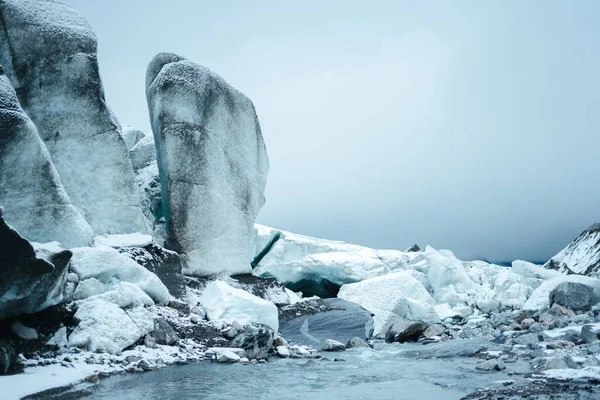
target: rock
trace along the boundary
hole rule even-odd
[[[536,333],[526,333],[514,338],[514,342],[518,344],[531,347],[536,345],[542,341],[544,337],[540,337],[540,335]]]
[[[357,304],[341,299],[325,299],[316,301],[304,301],[281,309],[283,313],[280,319],[280,334],[293,343],[317,346],[326,339],[332,339],[342,343],[345,343],[354,337],[358,337],[366,339],[370,337],[373,330],[373,321],[372,314]],[[308,310],[304,307],[310,308],[313,304],[313,308]]]
[[[83,217],[71,203],[45,145],[39,137],[36,127],[22,109],[13,88],[6,75],[0,72],[0,133],[0,180],[2,187],[0,194],[0,203],[4,208],[4,217],[8,223],[30,240],[43,243],[57,240],[67,246],[78,246],[91,244],[93,236],[92,229]]]
[[[408,248],[405,252],[409,253],[412,252],[417,252],[421,251],[421,249],[417,244],[413,244],[412,246]]]
[[[560,316],[562,316],[570,318],[575,316],[575,313],[571,310],[564,307],[556,303],[554,303],[551,307],[550,311],[555,315]]]
[[[147,360],[141,359],[137,364],[137,368],[138,368],[143,371],[151,371],[155,369]]]
[[[325,340],[321,346],[321,350],[331,352],[344,351],[346,348],[344,344],[336,341],[334,340],[329,339]]]
[[[428,325],[422,322],[410,323],[405,322],[401,322],[392,325],[386,333],[385,337],[385,341],[389,343],[396,342],[402,343],[409,342],[416,342],[421,336],[428,327]]]
[[[586,342],[584,343],[592,343],[597,341],[600,340],[600,328],[594,325],[584,325],[581,330],[581,335],[580,333],[581,338]]]
[[[175,299],[169,301],[168,306],[176,310],[185,315],[189,315],[191,311],[191,310],[190,306],[186,303]]]
[[[555,270],[568,274],[577,274],[589,276],[600,273],[600,224],[593,224],[583,232],[571,243],[548,261],[543,267]]]
[[[61,302],[63,287],[66,283],[68,264],[73,253],[52,245],[52,250],[46,249],[35,250],[31,244],[5,222],[0,208],[0,319],[24,313],[35,313]]]
[[[558,304],[574,311],[589,311],[594,303],[594,292],[593,288],[585,284],[576,282],[562,282],[551,291],[549,297],[550,305]]]
[[[7,342],[3,340],[0,340],[0,375],[4,375],[14,373],[19,371],[17,355],[12,345]]]
[[[80,303],[74,317],[74,321],[78,324],[68,338],[69,346],[84,348],[93,352],[106,352],[111,354],[115,354],[136,343],[143,335],[139,328],[126,312],[117,305],[98,298],[94,299],[87,299]]]
[[[156,339],[152,336],[148,334],[144,338],[144,345],[149,348],[157,348],[157,346]]]
[[[541,367],[542,370],[559,369],[576,369],[577,365],[573,359],[568,355],[563,356],[559,356],[548,359]]]
[[[289,350],[288,347],[284,346],[278,346],[276,347],[277,351],[277,355],[282,358],[289,358],[290,356],[291,355]]]
[[[273,346],[273,331],[269,327],[263,326],[250,325],[243,328],[243,331],[236,336],[231,342],[232,346],[239,348],[244,349],[249,358],[262,359],[268,358],[268,354]]]
[[[529,297],[523,306],[523,309],[536,311],[541,310],[551,305],[550,302],[550,294],[557,286],[565,282],[579,283],[589,286],[593,289],[592,303],[596,303],[600,301],[600,280],[584,276],[576,275],[560,275],[558,277],[544,281],[539,287],[537,287]],[[580,303],[577,299],[575,304]]]
[[[130,150],[143,139],[146,135],[140,130],[129,125],[123,125],[121,133],[126,146],[127,150]]]
[[[139,206],[139,197],[126,147],[120,133],[120,125],[106,104],[98,68],[96,38],[88,22],[71,8],[61,3],[36,0],[25,2],[9,0],[1,2],[0,7],[4,29],[0,30],[0,62],[17,91],[21,104],[35,125],[48,150],[71,202],[83,215],[97,234],[144,232],[148,229]]]
[[[157,344],[166,345],[171,345],[177,342],[180,339],[175,331],[164,318],[155,318],[154,321],[154,334],[153,334]]]
[[[16,321],[11,325],[11,329],[14,334],[18,337],[23,340],[38,340],[38,334],[36,330],[32,328],[26,326],[20,321]]]
[[[126,255],[138,264],[155,274],[166,287],[170,294],[178,298],[182,298],[186,293],[185,278],[182,273],[182,266],[180,256],[174,252],[163,248],[154,243],[150,243],[142,248],[138,247],[125,247],[118,249],[120,253]]]
[[[224,350],[217,354],[216,359],[219,363],[235,363],[240,361],[241,357],[235,353],[229,350]]]
[[[168,226],[168,248],[186,255],[185,273],[203,276],[224,272],[229,275],[251,272],[251,244],[254,220],[264,202],[264,192],[269,165],[266,150],[254,106],[250,100],[210,70],[174,54],[160,53],[149,63],[146,78],[146,91],[151,121],[157,149],[164,213]]]
[[[435,336],[441,336],[445,333],[445,329],[442,325],[438,324],[433,324],[426,329],[423,334],[425,337],[429,339]]]
[[[346,347],[347,349],[352,348],[370,348],[370,346],[362,339],[358,337],[354,337],[347,342]]]
[[[546,344],[547,349],[553,349],[551,350],[560,349],[565,349],[572,348],[576,345],[573,342],[565,340],[556,340]]]
[[[475,368],[476,370],[485,371],[500,371],[506,369],[506,368],[503,361],[499,360],[492,359],[490,360],[484,361],[477,364]]]
[[[234,288],[222,281],[217,280],[209,283],[205,288],[201,295],[200,302],[203,306],[206,312],[208,319],[212,321],[223,321],[229,323],[237,322],[241,325],[246,325],[254,323],[261,324],[268,326],[277,334],[279,328],[278,311],[276,306],[272,303],[255,296],[243,290]]]
[[[202,320],[206,319],[206,313],[202,307],[200,306],[195,306],[190,309],[190,313],[198,316]]]
[[[230,285],[244,290],[256,296],[269,301],[273,303],[277,306],[282,306],[292,304],[296,301],[297,296],[293,292],[290,296],[289,290],[284,285],[273,278],[264,278],[252,275],[253,274],[242,274],[240,275],[234,275],[229,283]]]
[[[528,330],[535,322],[535,320],[531,318],[526,318],[521,321],[520,325],[523,330]]]
[[[279,336],[274,339],[273,346],[276,347],[282,346],[285,347],[289,347],[287,340],[280,336]]]

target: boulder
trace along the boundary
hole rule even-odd
[[[483,371],[501,371],[505,369],[507,369],[506,368],[503,361],[499,360],[491,359],[492,360],[483,361],[477,364],[475,368],[476,370]]]
[[[330,339],[326,339],[321,345],[321,350],[323,351],[332,352],[336,352],[343,351],[347,348],[344,344],[334,340]]]
[[[83,215],[97,234],[143,232],[148,229],[139,205],[139,195],[135,185],[133,172],[119,123],[106,104],[97,61],[97,40],[88,22],[71,8],[58,1],[31,0],[26,2],[15,0],[0,1],[3,29],[0,29],[0,61],[17,92],[21,105],[35,125],[48,150],[71,202]]]
[[[276,306],[272,302],[262,299],[243,290],[235,288],[220,280],[216,280],[209,283],[205,288],[200,298],[200,302],[204,309],[209,320],[214,321],[221,321],[231,324],[235,322],[241,325],[249,325],[254,323],[269,326],[277,335],[279,327],[278,311]]]
[[[422,322],[411,323],[403,322],[399,322],[401,323],[396,323],[389,327],[386,333],[385,337],[385,341],[389,343],[396,342],[402,343],[409,342],[416,342],[423,334],[428,327],[428,325]]]
[[[17,355],[14,349],[11,344],[3,340],[0,340],[0,375],[4,375],[13,373],[18,372],[19,367]]]
[[[598,324],[593,325],[587,324],[589,325],[584,325],[581,330],[580,336],[586,343],[590,343],[597,342],[600,338],[600,325]]]
[[[61,302],[63,290],[67,278],[68,266],[72,253],[57,246],[47,247],[36,251],[32,245],[4,221],[0,209],[0,319],[24,313],[35,313]]]
[[[35,126],[21,107],[11,83],[4,73],[0,72],[0,185],[0,204],[4,209],[5,220],[31,241],[42,242],[60,241],[65,247],[89,245],[93,237],[93,230],[73,205],[64,188],[58,173],[51,160],[50,155]]]
[[[11,329],[14,334],[20,339],[25,340],[36,340],[39,338],[38,333],[34,328],[28,327],[24,325],[21,321],[16,321],[11,325]]]
[[[233,274],[250,272],[251,249],[254,221],[265,200],[264,192],[269,164],[261,131],[253,104],[246,96],[232,87],[222,78],[208,69],[174,54],[160,53],[149,63],[146,78],[146,91],[153,133],[155,138],[162,193],[162,204],[168,232],[167,247],[186,255],[185,272],[192,275],[203,276],[219,273]]]
[[[355,337],[365,339],[370,338],[373,331],[373,321],[372,314],[360,305],[341,299],[324,299],[312,301],[303,301],[291,306],[284,307],[280,319],[280,334],[292,343],[303,345],[317,346],[326,339],[332,339],[339,342],[344,343]]]
[[[362,339],[358,337],[354,337],[347,342],[346,347],[347,349],[352,348],[370,348],[370,346]]]
[[[563,282],[558,285],[550,292],[549,299],[550,305],[558,304],[574,311],[589,311],[594,304],[594,291],[591,286],[577,282]]]
[[[179,339],[178,335],[168,322],[163,318],[154,318],[154,337],[157,344],[166,345],[171,345],[177,342]]]
[[[600,302],[600,280],[580,275],[562,275],[545,281],[538,287],[532,293],[523,306],[523,310],[532,310],[537,311],[550,306],[550,293],[559,285],[564,282],[580,283],[589,286],[593,289],[592,303],[596,303]]]
[[[547,359],[541,367],[542,370],[561,369],[574,369],[578,368],[576,362],[568,355],[562,355],[564,356],[559,356]]]
[[[445,328],[442,325],[438,324],[433,324],[426,329],[423,334],[427,339],[431,339],[433,337],[438,337],[442,336],[445,332]]]
[[[234,337],[231,343],[233,347],[244,349],[249,359],[267,359],[269,352],[273,346],[274,336],[273,330],[269,327],[257,325],[248,325],[239,333]]]

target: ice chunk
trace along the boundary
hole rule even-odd
[[[89,248],[85,247],[72,249],[73,253],[73,257],[71,261],[71,270],[77,274],[82,281],[87,279],[94,278],[105,284],[112,284],[115,280],[132,283],[140,288],[151,298],[158,303],[167,304],[170,297],[168,290],[157,276],[144,268],[127,256],[115,249],[107,246],[100,245],[100,246]]]
[[[146,135],[140,130],[129,125],[122,125],[122,136],[126,145],[126,149],[130,150],[143,139]]]
[[[456,305],[460,303],[466,303],[469,295],[475,291],[475,285],[467,273],[462,262],[455,257],[451,252],[445,252],[437,251],[428,245],[426,249],[423,253],[423,255],[430,265],[427,275],[432,288],[434,292],[434,297],[438,303],[448,303],[451,305]]]
[[[223,321],[231,324],[234,322],[244,325],[255,323],[263,324],[273,329],[276,336],[279,328],[277,307],[271,302],[255,296],[241,289],[237,289],[220,280],[216,280],[208,284],[201,295],[200,301],[206,311],[209,320]]]
[[[152,242],[152,236],[150,235],[139,233],[132,233],[128,234],[119,234],[100,236],[96,236],[94,239],[94,246],[103,245],[113,247],[142,247],[146,246]]]
[[[265,201],[264,192],[269,165],[266,150],[254,106],[248,98],[210,70],[174,54],[160,53],[149,63],[146,78],[146,91],[152,126],[157,149],[157,156],[162,192],[162,205],[168,228],[167,247],[186,255],[185,273],[202,276],[221,273],[230,275],[250,272],[251,242],[254,220]]]

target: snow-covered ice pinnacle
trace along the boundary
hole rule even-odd
[[[162,204],[168,228],[167,247],[186,255],[185,273],[203,276],[218,273],[234,274],[250,272],[251,242],[254,220],[265,201],[264,192],[269,165],[266,150],[258,120],[253,104],[246,96],[231,86],[222,78],[208,69],[177,55],[161,53],[149,63],[146,78],[146,91],[151,122],[156,144],[162,194]]]
[[[60,241],[65,247],[82,246],[91,243],[93,235],[92,229],[82,216],[72,204],[62,185],[60,178],[52,162],[46,147],[38,135],[37,129],[21,107],[16,94],[6,75],[0,72],[0,204],[4,209],[4,216],[7,222],[29,240],[39,242]]]
[[[22,106],[35,125],[48,150],[65,189],[73,205],[79,210],[97,234],[144,232],[148,229],[140,207],[139,193],[135,185],[133,172],[119,123],[106,103],[98,67],[96,38],[88,22],[74,10],[58,1],[30,0],[5,0],[0,2],[0,61],[17,92]]]

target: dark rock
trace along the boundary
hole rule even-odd
[[[151,371],[154,369],[147,360],[141,359],[137,364],[137,368],[141,369],[143,371]]]
[[[346,348],[370,348],[370,346],[362,339],[357,337],[353,337],[355,338],[350,339],[346,345]]]
[[[241,348],[245,350],[249,359],[264,359],[268,358],[268,354],[273,346],[274,334],[273,330],[263,325],[249,325],[244,327],[242,332],[241,332],[232,340],[231,345],[237,348]]]
[[[186,280],[182,273],[182,265],[180,257],[177,253],[164,248],[152,243],[142,248],[136,247],[123,247],[118,250],[127,255],[143,267],[156,274],[163,283],[168,289],[170,294],[178,298],[183,297],[186,293]]]
[[[35,313],[51,306],[58,304],[62,299],[62,290],[66,280],[68,266],[72,253],[66,250],[56,253],[42,255],[47,259],[38,258],[31,244],[21,236],[5,222],[0,211],[0,319],[24,313]]]
[[[20,368],[17,362],[17,355],[12,345],[7,342],[3,340],[0,340],[0,375],[4,375],[19,372]]]
[[[168,307],[170,307],[176,310],[185,315],[189,315],[191,311],[191,310],[190,306],[186,303],[181,301],[175,300],[170,300],[168,304]]]
[[[165,319],[161,318],[155,318],[154,321],[154,334],[153,334],[157,344],[166,345],[171,345],[178,341],[179,339],[178,335]]]
[[[531,347],[532,345],[536,345],[542,341],[543,341],[543,336],[540,335],[536,333],[527,333],[514,338],[514,342],[518,344],[527,346]]]
[[[413,244],[412,246],[408,248],[405,252],[417,252],[421,251],[421,249],[417,244]]]
[[[362,307],[354,303],[341,299],[326,299],[314,301],[305,301],[281,308],[280,317],[280,334],[291,343],[317,346],[326,339],[330,339],[345,343],[353,337],[366,338],[371,337],[373,326],[372,314]]]
[[[556,303],[555,303],[551,305],[550,311],[553,315],[561,317],[565,317],[569,318],[575,316],[575,313],[571,310]],[[568,321],[563,318],[555,320],[555,323],[556,327],[560,327],[565,325]]]
[[[284,285],[273,278],[266,278],[255,276],[251,274],[241,274],[232,276],[235,282],[229,284],[242,289],[243,289],[256,296],[272,302],[277,306],[290,305],[290,299],[285,289]]]
[[[389,343],[396,342],[402,343],[409,342],[416,342],[421,337],[424,332],[428,327],[427,323],[420,322],[410,323],[404,322],[400,322],[392,325],[387,331],[385,335],[385,341]]]
[[[593,305],[594,301],[594,297],[593,288],[584,284],[576,282],[562,282],[552,290],[549,296],[550,305],[557,304],[574,311],[589,311]]]
[[[600,329],[597,328],[593,325],[584,325],[581,330],[581,334],[580,335],[584,342],[587,343],[592,343],[597,341],[600,340]]]

